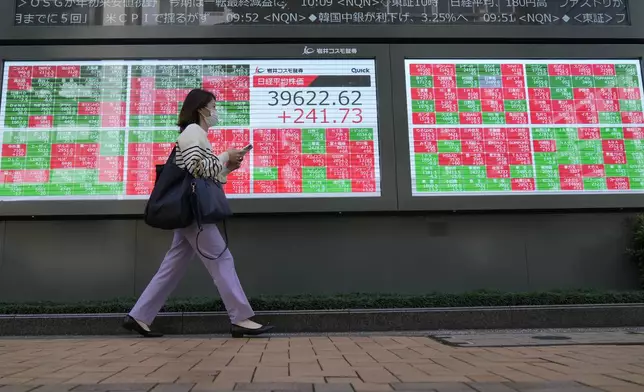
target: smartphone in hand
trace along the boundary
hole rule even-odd
[[[251,144],[248,145],[243,148],[242,149],[243,155],[244,155],[249,152],[249,151],[253,149],[253,145]]]

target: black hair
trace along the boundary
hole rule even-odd
[[[187,127],[192,124],[198,124],[200,120],[199,110],[204,108],[212,101],[217,99],[214,94],[208,91],[201,89],[194,89],[189,92],[184,101],[180,112],[177,125],[179,126],[181,133]]]

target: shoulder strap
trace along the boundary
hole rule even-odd
[[[174,163],[176,159],[177,145],[176,143],[172,150],[168,158],[166,163]]]

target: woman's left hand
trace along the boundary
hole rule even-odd
[[[231,172],[236,170],[240,168],[242,163],[242,161],[228,161],[227,167]]]

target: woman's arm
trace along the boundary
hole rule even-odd
[[[180,135],[178,139],[178,146],[180,150],[186,170],[196,177],[217,180],[227,175],[229,171],[225,168],[224,163],[229,160],[229,155],[226,151],[218,156],[213,154],[211,149],[205,146],[211,146],[206,134],[198,125],[190,125]]]

